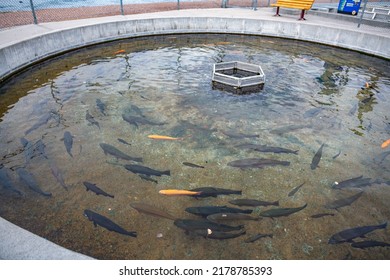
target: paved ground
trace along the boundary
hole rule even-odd
[[[0,49],[15,43],[23,41],[27,39],[53,32],[60,29],[66,29],[74,27],[106,22],[119,21],[123,21],[131,19],[148,19],[158,17],[166,18],[171,17],[223,17],[273,20],[283,22],[297,22],[299,12],[290,14],[281,10],[282,17],[273,17],[274,12],[272,8],[262,8],[255,11],[248,9],[225,9],[215,8],[217,9],[187,10],[178,10],[154,13],[122,16],[104,17],[100,18],[43,23],[38,25],[29,25],[16,27],[0,31]],[[87,257],[62,248],[45,239],[32,234],[0,218],[0,259],[82,259]],[[300,24],[305,24],[318,25],[328,27],[338,27],[343,26],[346,32],[349,30],[357,31],[357,26],[356,22],[352,22],[349,17],[338,15],[329,15],[325,14],[308,14],[305,21],[300,21]],[[390,28],[366,25],[362,25],[359,30],[366,33],[382,35],[390,38]]]

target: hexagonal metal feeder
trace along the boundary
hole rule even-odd
[[[230,62],[223,62],[214,64],[213,69],[213,74],[212,78],[213,88],[215,88],[229,91],[234,93],[241,94],[254,92],[262,89],[264,85],[265,80],[265,76],[262,69],[259,65],[251,64],[238,61],[234,61]]]

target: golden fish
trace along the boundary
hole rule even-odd
[[[201,194],[201,192],[191,191],[186,190],[172,189],[168,189],[164,190],[160,190],[159,193],[163,195],[173,196],[178,195],[197,195]]]
[[[115,55],[120,54],[122,54],[126,52],[126,51],[122,49],[120,50],[119,50],[114,53]]]
[[[381,148],[385,148],[390,145],[390,139],[389,139],[385,141],[384,141],[381,146]]]
[[[183,138],[169,137],[171,136],[155,135],[148,135],[148,138],[158,140],[180,140]]]

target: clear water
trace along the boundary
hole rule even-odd
[[[353,227],[378,224],[389,220],[390,149],[381,149],[382,142],[390,138],[390,62],[356,53],[319,45],[273,38],[225,35],[177,35],[134,39],[85,48],[35,66],[0,87],[0,159],[15,188],[24,195],[4,188],[0,190],[0,215],[18,225],[67,248],[101,259],[341,259],[345,258],[368,259],[390,259],[389,247],[357,249],[346,243],[332,245],[327,242],[334,233]],[[186,234],[170,220],[139,213],[130,206],[130,202],[143,202],[154,205],[179,218],[201,219],[184,211],[186,207],[209,205],[232,206],[228,200],[246,198],[280,202],[280,207],[297,207],[308,204],[306,208],[289,216],[232,223],[245,225],[246,235],[229,240],[215,240]],[[266,77],[264,90],[248,95],[237,95],[211,88],[212,63],[235,60],[261,65]],[[153,177],[158,183],[147,181],[126,170],[122,165],[132,163],[103,153],[99,143],[109,143],[129,155],[143,158],[143,165],[160,170],[171,170],[171,176]],[[242,190],[243,194],[195,199],[191,197],[169,197],[158,194],[160,189],[189,189],[204,186],[216,186],[222,188]],[[124,228],[138,233],[137,239],[94,226],[83,214],[87,208],[107,217]],[[230,161],[253,157],[270,158],[291,162],[289,166],[271,166],[260,169],[240,169],[227,166]],[[298,150],[298,154],[263,153],[235,147],[243,143],[261,144]],[[378,181],[364,188],[333,189],[331,184],[362,175]],[[52,197],[46,197],[28,188],[20,181],[16,170],[22,166],[34,176],[42,190],[52,193]],[[336,210],[325,209],[324,205],[337,199],[350,196],[362,190],[364,195],[350,205]],[[123,120],[122,114],[138,115],[135,105],[149,121],[166,123],[162,125],[139,124],[138,128]],[[97,196],[83,186],[84,180],[93,183],[116,197]],[[387,228],[367,234],[368,239],[390,242]],[[67,153],[63,139],[65,130],[73,135],[72,157]],[[315,153],[325,143],[318,168],[312,170],[310,166]],[[150,133],[182,138],[175,141],[154,140],[147,138]],[[273,233],[273,238],[264,238],[252,243],[243,242],[257,233]],[[29,153],[20,142],[23,137],[35,147],[35,152]],[[63,187],[53,175],[53,169],[61,173],[67,188]],[[86,111],[100,124],[100,129],[86,120]],[[287,193],[303,182],[303,187],[290,198]],[[184,166],[183,161],[203,165],[203,169]],[[330,212],[335,215],[314,219],[311,215]],[[253,216],[275,206],[254,208]],[[97,106],[97,98],[106,105],[104,115]],[[44,154],[37,149],[39,139],[45,144]],[[259,138],[245,138],[243,134],[258,134]],[[118,138],[125,139],[130,145],[119,142]],[[232,132],[242,137],[228,137]]]

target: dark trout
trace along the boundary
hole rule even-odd
[[[86,182],[83,182],[84,186],[85,186],[87,191],[91,191],[95,193],[97,195],[101,195],[109,197],[114,198],[114,196],[110,194],[107,193],[101,189],[95,184],[88,182],[84,181]]]
[[[64,179],[60,170],[55,164],[56,163],[52,162],[50,164],[50,168],[53,175],[61,186],[66,190],[68,190],[68,186],[65,183]]]
[[[22,137],[20,140],[20,141],[23,146],[23,152],[25,160],[25,166],[27,165],[34,156],[34,150],[33,143],[27,140],[26,138]]]
[[[266,237],[273,238],[273,234],[258,234],[256,235],[255,235],[251,237],[244,241],[246,243],[251,243],[256,241],[262,238]]]
[[[210,229],[199,229],[191,231],[191,232],[199,236],[201,236],[205,238],[214,239],[229,239],[238,237],[247,233],[246,232],[244,229],[237,232],[228,232],[214,231]]]
[[[123,114],[122,116],[123,120],[124,120],[130,124],[134,125],[137,129],[138,128],[140,124],[147,125],[155,125],[159,126],[164,125],[167,123],[161,122],[157,122],[151,121],[145,118],[146,117],[136,116],[132,116],[127,114]]]
[[[105,109],[106,111],[106,106],[100,99],[96,99],[96,104],[100,111],[104,116],[106,116]]]
[[[323,143],[316,153],[313,158],[310,166],[312,170],[316,169],[317,168],[322,156],[323,148],[325,144]]]
[[[305,208],[306,208],[307,204],[306,202],[306,204],[300,207],[294,208],[277,208],[264,211],[259,214],[260,216],[267,217],[272,217],[270,218],[276,217],[287,216],[297,212]]]
[[[390,244],[385,242],[378,241],[372,240],[365,240],[367,241],[353,242],[351,245],[352,247],[357,248],[363,249],[373,247],[390,247]]]
[[[230,203],[239,206],[249,206],[253,207],[262,206],[269,206],[273,205],[275,206],[279,206],[279,201],[270,202],[253,199],[235,199],[237,200],[232,200],[228,202]]]
[[[174,224],[178,227],[186,231],[190,231],[200,229],[209,229],[213,230],[226,232],[238,230],[239,230],[245,227],[242,225],[236,226],[232,226],[223,224],[215,223],[210,221],[204,220],[198,220],[182,219],[178,219],[174,221]]]
[[[22,192],[15,188],[14,184],[13,184],[5,167],[2,167],[4,166],[0,164],[0,186],[9,191],[17,193],[20,196],[24,195],[23,194]]]
[[[289,197],[292,197],[305,183],[306,182],[303,183],[300,185],[291,190],[288,194]]]
[[[316,214],[309,216],[312,218],[319,218],[327,216],[335,216],[335,214],[331,213],[318,213],[320,214]]]
[[[359,198],[363,193],[363,191],[356,194],[346,198],[336,200],[325,205],[324,207],[328,209],[337,209],[346,206],[350,205]]]
[[[158,181],[147,175],[143,174],[138,174],[139,177],[143,180],[151,182],[158,184]]]
[[[285,161],[281,161],[273,159],[259,158],[248,158],[246,159],[236,160],[228,163],[227,165],[233,167],[244,169],[253,168],[260,168],[258,169],[264,168],[268,166],[274,166],[278,165],[285,166],[289,166],[291,162]]]
[[[87,111],[86,114],[86,120],[92,124],[92,125],[96,125],[100,130],[100,125],[98,121],[96,121],[92,115]]]
[[[111,145],[103,143],[98,144],[100,145],[100,146],[103,150],[105,155],[109,154],[113,156],[118,159],[120,158],[121,159],[139,162],[141,162],[143,161],[141,157],[132,157],[124,153],[118,149]]]
[[[127,145],[131,146],[132,145],[123,139],[119,138],[117,140],[122,143],[126,145]]]
[[[241,139],[244,138],[258,138],[261,136],[258,134],[246,134],[233,131],[229,131],[221,130],[222,133],[227,136],[231,138]]]
[[[247,214],[241,213],[218,213],[214,214],[207,216],[207,219],[212,222],[218,223],[226,221],[230,221],[247,220],[251,220],[258,221],[262,219],[261,217],[254,217]]]
[[[176,220],[176,218],[170,214],[163,210],[156,207],[156,206],[148,204],[141,202],[132,202],[131,204],[130,202],[130,206],[138,211],[138,212],[147,214],[172,220]]]
[[[118,225],[106,217],[99,214],[90,210],[86,209],[85,211],[84,209],[84,215],[91,221],[92,221],[95,227],[98,225],[110,231],[113,231],[121,234],[126,235],[133,237],[137,237],[137,233],[134,231],[128,231]]]
[[[215,187],[201,187],[199,188],[192,189],[189,191],[202,192],[198,195],[197,195],[192,196],[198,198],[201,197],[216,197],[219,195],[230,195],[234,194],[241,195],[243,191],[239,190],[234,190],[226,189]]]
[[[183,165],[194,168],[204,168],[204,166],[199,165],[188,162],[183,162]]]
[[[341,231],[331,236],[328,242],[330,244],[336,244],[346,242],[352,242],[354,238],[360,237],[364,237],[365,235],[366,234],[378,229],[383,229],[387,227],[387,222],[382,224],[369,226],[365,226],[352,228]]]
[[[73,139],[74,137],[72,136],[70,132],[66,131],[65,130],[63,138],[61,140],[65,141],[64,142],[65,147],[68,153],[72,158],[73,156],[71,152],[71,151],[73,144]]]
[[[293,150],[285,148],[279,147],[269,146],[265,145],[253,144],[241,144],[236,146],[236,147],[246,149],[254,150],[259,152],[268,153],[281,153],[294,154],[298,154],[298,150]]]
[[[351,188],[355,188],[366,187],[376,182],[371,182],[371,178],[364,178],[362,174],[361,176],[356,177],[339,182],[336,182],[331,186],[336,189]]]
[[[243,213],[250,214],[254,211],[249,209],[247,210],[237,208],[233,208],[224,206],[201,206],[199,207],[189,207],[185,209],[185,211],[192,214],[201,216],[206,217],[213,214],[220,213]]]
[[[53,195],[49,192],[46,192],[41,189],[35,179],[32,174],[29,173],[26,169],[22,168],[18,168],[16,171],[19,176],[20,180],[25,184],[32,190],[42,195],[47,197],[51,197]]]
[[[124,166],[127,170],[136,174],[142,174],[148,176],[161,176],[163,175],[170,176],[170,170],[162,171],[157,170],[144,166],[132,164],[127,164],[129,165],[124,165]]]
[[[44,125],[48,123],[48,122],[51,118],[52,117],[51,113],[46,113],[48,114],[43,115],[32,127],[25,131],[25,135],[27,135],[33,131]]]

